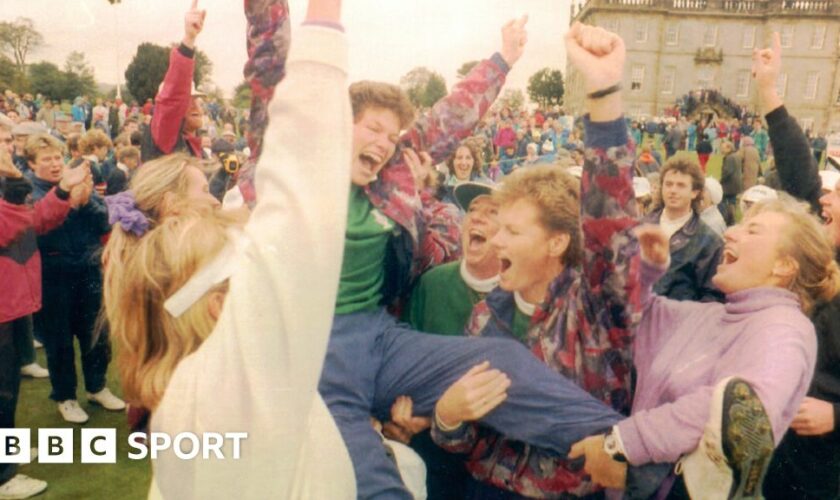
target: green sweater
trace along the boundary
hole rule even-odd
[[[347,314],[364,311],[373,311],[380,307],[383,298],[382,289],[384,282],[384,263],[388,240],[394,228],[394,223],[371,204],[361,187],[353,185],[350,192],[347,226],[343,259],[336,306],[336,314]]]
[[[474,305],[483,299],[484,295],[469,288],[460,275],[460,262],[452,262],[435,267],[422,275],[412,294],[405,319],[411,326],[417,330],[425,332],[446,335],[464,335],[466,325],[470,317]]]

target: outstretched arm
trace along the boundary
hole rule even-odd
[[[757,84],[760,105],[768,124],[768,132],[774,153],[776,166],[782,188],[791,195],[810,204],[817,215],[821,212],[819,201],[821,190],[821,184],[818,172],[818,166],[811,152],[809,141],[794,117],[790,116],[776,90],[776,85],[781,69],[781,49],[779,33],[774,33],[772,47],[754,51],[752,72]]]

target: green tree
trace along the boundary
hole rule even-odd
[[[13,61],[4,55],[0,55],[0,89],[13,89],[20,91],[18,87],[19,83],[19,77],[16,65]]]
[[[209,77],[212,72],[213,64],[207,55],[202,51],[197,49],[195,53],[194,79],[196,86],[209,83]]]
[[[250,85],[247,81],[244,81],[235,88],[232,102],[235,107],[239,109],[246,109],[250,107],[252,93]]]
[[[467,74],[481,61],[476,60],[472,61],[469,61],[462,64],[457,71],[458,78],[463,78],[467,76]]]
[[[67,98],[71,99],[77,96],[86,95],[90,96],[98,93],[93,69],[87,62],[83,53],[76,51],[72,51],[67,57],[64,68],[65,77],[68,87],[68,92],[75,93],[72,95],[68,95]]]
[[[445,79],[439,74],[424,67],[417,67],[410,71],[400,79],[400,86],[406,93],[409,99],[416,108],[421,109],[427,109],[447,94]]]
[[[168,68],[170,49],[162,46],[150,43],[144,43],[138,46],[136,54],[125,71],[126,84],[130,93],[142,104],[148,98],[154,98]],[[197,49],[195,56],[194,80],[197,86],[205,82],[212,70],[212,63],[205,53]]]
[[[25,74],[26,60],[29,55],[43,45],[43,36],[35,29],[33,20],[28,18],[20,17],[13,22],[4,21],[0,23],[0,51],[10,56],[14,60],[20,74]]]
[[[67,75],[58,68],[55,64],[47,62],[39,62],[29,66],[29,80],[32,93],[40,93],[49,98],[55,100],[59,100],[66,97],[66,93],[68,89]]]
[[[553,104],[560,104],[563,102],[564,88],[563,77],[560,70],[556,70],[546,67],[533,74],[529,79],[528,88],[527,88],[530,99],[543,107]]]
[[[169,50],[164,47],[150,43],[144,43],[138,46],[136,54],[125,71],[125,81],[131,95],[135,97],[141,105],[148,99],[155,96],[168,67],[169,55]]]

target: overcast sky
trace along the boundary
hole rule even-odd
[[[376,79],[397,83],[401,76],[416,66],[426,66],[442,74],[451,88],[458,68],[465,61],[488,57],[501,46],[500,28],[506,20],[524,13],[529,14],[529,44],[523,57],[509,76],[507,87],[525,88],[530,75],[544,66],[566,69],[561,37],[568,25],[569,11],[568,0],[344,0],[344,23],[349,37],[351,79]],[[82,51],[94,68],[97,82],[117,83],[141,42],[164,44],[179,41],[183,34],[183,15],[191,0],[122,0],[121,4],[112,7],[107,0],[1,0],[0,20],[12,20],[18,17],[32,17],[36,27],[45,37],[46,46],[28,58],[28,62],[47,60],[62,66],[68,53],[74,50]],[[205,27],[197,43],[213,62],[212,80],[228,95],[242,79],[242,69],[245,59],[245,24],[241,0],[199,0],[199,7],[208,10]],[[307,0],[290,0],[293,28],[301,23]]]

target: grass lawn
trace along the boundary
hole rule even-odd
[[[124,500],[139,500],[147,498],[151,473],[149,460],[128,460],[127,455],[129,450],[127,438],[129,433],[124,412],[109,412],[98,406],[88,404],[82,380],[80,364],[77,357],[77,373],[79,380],[78,394],[80,405],[90,416],[90,420],[84,425],[69,424],[62,419],[54,402],[49,400],[50,384],[48,379],[23,379],[16,417],[16,423],[19,428],[29,428],[32,447],[37,447],[37,428],[74,428],[74,464],[43,464],[35,463],[21,467],[20,472],[35,478],[47,481],[49,485],[45,493],[34,498],[46,500],[82,499],[105,500],[117,499]],[[117,428],[117,464],[80,464],[79,444],[81,437],[80,428]],[[108,386],[116,395],[121,395],[115,365],[113,361],[109,367]],[[37,349],[37,359],[42,366],[46,366],[44,349]]]

